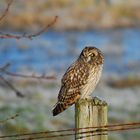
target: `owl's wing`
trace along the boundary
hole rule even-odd
[[[72,88],[81,88],[81,85],[82,87],[85,83],[86,84],[88,76],[89,76],[89,68],[86,64],[82,63],[76,61],[76,62],[69,67],[63,77],[61,82],[63,83],[61,84],[69,87]]]
[[[58,100],[58,101],[55,106],[53,110],[53,116],[55,116],[60,113],[67,109],[67,108],[73,104],[80,98],[80,94],[79,90],[74,90],[66,89],[66,87],[61,87],[61,89],[59,93]]]
[[[80,97],[80,90],[84,84],[85,84],[87,80],[86,79],[88,76],[88,68],[83,65],[80,64],[80,63],[76,63],[74,64],[70,67],[68,69],[64,75],[62,80],[62,84],[58,97],[58,101],[54,109],[53,110],[53,114],[54,116],[62,112],[77,101]]]

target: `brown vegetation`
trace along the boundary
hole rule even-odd
[[[140,79],[136,78],[125,78],[123,79],[117,80],[110,82],[109,83],[110,86],[116,88],[128,88],[133,87],[140,86]]]
[[[58,14],[59,18],[59,19],[57,23],[53,28],[62,29],[81,29],[102,28],[110,28],[139,26],[140,20],[140,5],[138,4],[133,5],[128,1],[121,4],[113,4],[105,2],[104,3],[100,1],[98,2],[89,0],[89,1],[82,0],[75,2],[77,1],[71,1],[57,0],[47,1],[41,0],[38,4],[38,0],[31,0],[29,1],[17,1],[12,6],[10,14],[4,23],[5,24],[0,24],[1,28],[8,27],[12,29],[16,29],[20,30],[27,29],[27,30],[31,28],[35,29],[40,26],[45,26],[51,19],[53,17]],[[22,8],[20,10],[19,6],[20,8],[22,4]]]

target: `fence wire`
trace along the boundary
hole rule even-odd
[[[88,137],[100,135],[108,135],[108,132],[112,132],[121,131],[129,130],[140,129],[140,122],[131,122],[133,123],[116,124],[112,124],[103,126],[93,127],[77,128],[70,129],[66,129],[54,131],[35,132],[31,133],[23,133],[19,134],[7,135],[0,136],[0,139],[14,138],[16,140],[35,140],[47,138],[49,139],[59,137],[65,137],[77,135],[78,137],[78,139],[82,139],[86,137]]]

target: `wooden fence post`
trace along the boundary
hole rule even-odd
[[[104,101],[102,101],[95,97],[96,98],[86,99],[82,99],[78,102],[75,105],[75,129],[76,127],[78,130],[76,132],[75,136],[75,140],[80,140],[78,139],[85,140],[107,140],[108,138],[108,136],[107,131],[104,131],[108,128],[100,128],[84,129],[80,129],[77,128],[93,127],[98,127],[102,126],[107,125],[108,122],[107,117],[107,109],[108,111],[107,103]],[[95,132],[91,133],[90,132],[88,132],[93,130]],[[103,130],[102,133],[100,132],[99,131],[99,130]],[[87,132],[88,133],[83,133],[83,132]]]

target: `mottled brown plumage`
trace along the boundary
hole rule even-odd
[[[62,112],[70,106],[75,103],[80,99],[83,98],[87,98],[92,93],[96,86],[100,78],[102,70],[103,64],[104,59],[102,54],[100,50],[95,47],[85,47],[82,51],[79,57],[67,70],[62,79],[61,84],[61,88],[59,92],[58,99],[58,101],[55,106],[53,110],[53,116],[55,116],[60,113]]]

